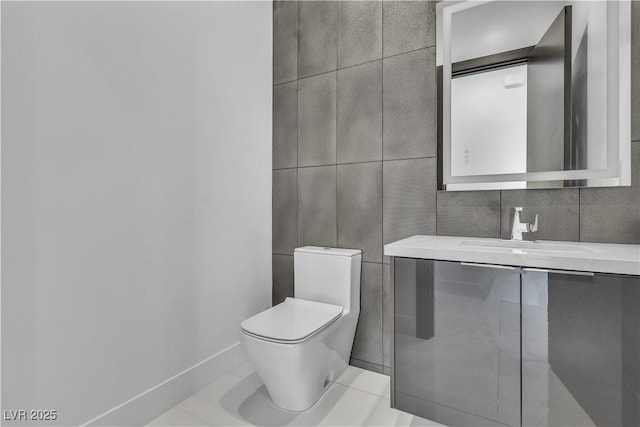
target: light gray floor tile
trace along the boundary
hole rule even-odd
[[[206,426],[210,425],[209,423],[196,417],[179,406],[175,406],[147,424],[147,426],[174,426],[178,427],[197,426]]]
[[[348,366],[344,373],[336,380],[337,383],[354,388],[389,399],[390,397],[390,380],[388,376],[350,366]]]
[[[253,370],[251,364],[245,364],[239,372],[223,376],[202,391],[190,397],[154,420],[149,425],[162,425],[179,426],[200,425],[221,426],[225,425],[250,426],[441,426],[432,421],[390,408],[388,396],[389,386],[389,377],[350,366],[314,405],[306,411],[297,413],[286,411],[276,407],[271,401],[268,393],[261,381],[255,381],[246,376]]]

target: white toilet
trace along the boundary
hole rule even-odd
[[[275,405],[290,411],[303,411],[312,406],[348,365],[353,343],[360,307],[361,250],[307,246],[294,250],[294,298],[288,298],[283,302],[244,321],[241,325],[241,339],[249,359],[253,362]]]

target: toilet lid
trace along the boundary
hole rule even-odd
[[[343,310],[340,306],[294,298],[286,298],[285,301],[250,318],[241,323],[241,327],[244,332],[273,341],[284,342],[294,342],[303,340],[331,323],[341,315]]]

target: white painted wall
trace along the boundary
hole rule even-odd
[[[76,425],[88,421],[237,342],[241,320],[271,305],[271,88],[272,16],[269,2],[2,2],[2,313],[2,409],[57,409],[59,425]]]

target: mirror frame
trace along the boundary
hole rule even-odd
[[[607,147],[607,169],[592,169],[533,172],[513,174],[460,176],[451,176],[451,74],[452,70],[451,55],[451,41],[452,13],[479,6],[490,2],[506,0],[446,0],[436,4],[436,49],[437,105],[438,189],[452,191],[508,189],[508,182],[525,182],[527,188],[598,187],[631,186],[630,150],[631,146],[631,0],[609,1],[603,0],[607,5],[607,117],[603,119],[606,123]]]

